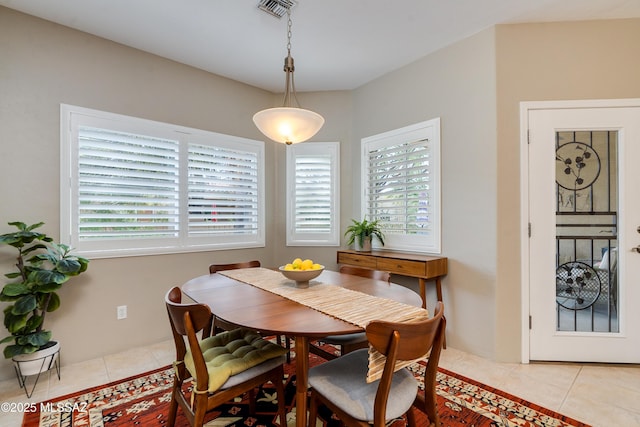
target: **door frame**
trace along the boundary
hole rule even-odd
[[[630,98],[626,99],[602,99],[580,100],[542,101],[524,101],[520,103],[520,232],[521,254],[521,363],[526,364],[530,363],[530,345],[529,341],[530,319],[530,250],[529,245],[530,221],[529,188],[530,184],[529,175],[529,111],[535,110],[597,108],[640,107],[640,98]]]

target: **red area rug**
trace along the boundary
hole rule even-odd
[[[91,427],[162,426],[166,425],[172,382],[172,368],[167,367],[162,369],[119,381],[85,390],[37,404],[37,412],[24,414],[23,427]],[[503,427],[511,426],[534,427],[560,427],[567,426],[588,427],[587,425],[452,372],[440,368],[437,387],[439,411],[442,427]],[[277,398],[275,390],[268,385],[258,393],[257,415],[253,417],[249,415],[246,397],[225,404],[209,415],[207,426],[224,427],[251,427],[280,425],[275,418]],[[285,401],[288,409],[287,423],[291,426],[295,425],[293,406],[295,399],[295,361],[286,366],[287,378]],[[329,413],[320,411],[325,427],[332,427],[340,424]],[[409,368],[420,378],[425,365],[417,362]],[[189,424],[179,408],[177,426],[185,427]],[[426,417],[416,410],[419,425],[426,425]],[[322,359],[312,356],[311,365],[322,363]]]

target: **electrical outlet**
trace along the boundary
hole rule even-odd
[[[117,306],[117,320],[121,320],[127,318],[127,306],[125,305],[121,305],[123,306]]]

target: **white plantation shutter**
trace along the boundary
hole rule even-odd
[[[363,139],[362,167],[363,179],[363,191],[362,198],[363,216],[370,220],[378,220],[385,235],[385,248],[392,249],[425,252],[440,252],[440,223],[439,120],[437,119]]]
[[[82,255],[90,257],[107,257],[264,246],[264,142],[257,141],[71,106],[61,105],[61,239]]]
[[[189,144],[189,235],[220,235],[257,234],[259,223],[259,209],[258,157],[258,153],[217,147]]]
[[[177,237],[179,230],[179,173],[178,142],[175,141],[82,126],[78,133],[78,239],[82,241],[112,239],[137,239],[165,237]]]
[[[429,161],[430,153],[429,140],[421,140],[382,148],[370,151],[368,160],[369,178],[367,188],[368,197],[367,202],[368,208],[367,217],[380,220],[384,224],[386,234],[428,234],[432,225],[429,220],[431,216],[432,206],[429,189],[430,181]]]
[[[331,229],[331,217],[332,199],[331,182],[332,176],[331,159],[329,155],[315,156],[300,156],[295,159],[295,190],[294,194],[295,206],[295,222],[294,227],[296,233],[329,233]]]
[[[339,245],[339,144],[314,142],[287,146],[287,244],[293,246],[316,245]]]

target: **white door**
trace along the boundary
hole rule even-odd
[[[529,136],[528,151],[528,211],[530,227],[529,249],[529,360],[544,360],[623,363],[640,363],[640,254],[637,249],[640,241],[640,100],[623,100],[616,106],[616,101],[585,101],[581,103],[529,104],[526,113]]]

